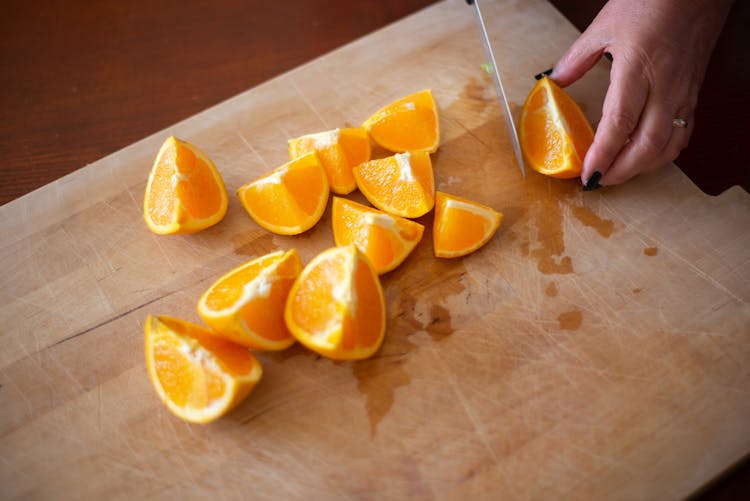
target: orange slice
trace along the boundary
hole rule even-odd
[[[274,233],[285,235],[293,235],[301,233],[313,227],[321,218],[327,205],[329,193],[329,186],[326,173],[315,152],[310,152],[279,167],[259,178],[239,188],[238,195],[242,204],[253,219],[262,227]]]
[[[384,148],[395,152],[418,151],[435,152],[439,145],[439,123],[437,107],[430,89],[426,89],[397,100],[380,109],[365,121],[362,126],[368,133],[373,141]]]
[[[385,336],[385,304],[380,281],[369,261],[352,243],[347,246],[331,248],[318,255],[306,266],[293,285],[286,304],[285,315],[287,326],[298,341],[316,353],[337,360],[356,360],[371,357],[379,348]]]
[[[437,191],[433,232],[434,253],[436,257],[449,258],[462,256],[477,250],[488,242],[500,226],[502,219],[502,214],[489,207],[479,203]]]
[[[518,129],[521,148],[528,165],[542,174],[557,178],[572,178],[580,176],[584,157],[593,140],[594,131],[577,103],[568,95],[551,79],[545,77],[540,79],[528,96],[523,107]]]
[[[405,152],[381,159],[372,160],[354,167],[353,171],[358,187],[372,205],[384,211],[397,216],[412,218],[422,216],[431,210],[434,204],[434,180],[433,171],[429,155],[425,152]]]
[[[196,232],[211,226],[221,221],[227,211],[228,199],[224,183],[214,163],[194,145],[171,136],[162,145],[157,155],[149,176],[145,193],[143,210],[145,221],[150,230],[157,234],[183,234]]]
[[[332,223],[335,242],[339,247],[353,243],[368,257],[375,270],[379,275],[392,270],[401,264],[413,250],[421,239],[423,234],[424,226],[413,221],[386,213],[339,197],[334,197],[332,207]]]
[[[186,321],[165,316],[155,317],[148,315],[145,326],[145,350],[148,372],[159,397],[174,414],[188,422],[205,423],[215,420],[233,408],[249,394],[261,377],[262,369],[256,358],[245,348],[215,336],[208,330]]]
[[[337,194],[348,194],[356,189],[356,183],[352,174],[352,167],[370,159],[371,150],[368,135],[362,128],[345,128],[312,134],[289,140],[288,144],[290,157],[293,159],[312,151],[316,151],[322,164],[326,170],[331,191]]]
[[[230,271],[221,277],[203,294],[198,303],[198,312],[206,324],[224,338],[247,347],[262,350],[283,350],[295,342],[284,321],[284,309],[287,296],[294,281],[303,268],[297,251],[293,249],[288,251],[277,251],[250,261]]]

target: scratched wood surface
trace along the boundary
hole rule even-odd
[[[575,181],[555,181],[531,173],[525,181],[517,171],[490,81],[480,68],[482,57],[471,8],[457,0],[438,4],[167,129],[0,208],[0,482],[3,497],[222,497],[439,498],[481,497],[499,493],[514,497],[655,498],[687,496],[750,450],[750,197],[736,186],[717,198],[705,196],[674,165],[621,187],[584,193]],[[296,247],[305,262],[333,243],[328,211],[319,225],[301,237],[277,237],[257,227],[233,196],[225,220],[196,236],[158,237],[149,233],[141,219],[142,194],[153,157],[167,134],[196,142],[215,160],[230,190],[286,160],[286,139],[299,134],[357,124],[386,102],[423,87],[432,87],[441,111],[442,145],[433,158],[438,189],[488,203],[505,213],[503,227],[486,248],[461,260],[434,259],[429,234],[403,266],[382,278],[388,307],[388,338],[376,358],[358,363],[331,363],[296,346],[279,354],[260,354],[266,373],[253,394],[227,417],[209,426],[188,425],[173,417],[158,400],[146,375],[141,334],[146,314],[167,314],[198,321],[194,303],[213,279],[246,260],[275,249]],[[488,14],[515,114],[532,84],[531,75],[553,63],[578,32],[544,1],[507,1]],[[601,66],[570,90],[595,122],[606,83],[606,68]]]

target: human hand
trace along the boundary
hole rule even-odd
[[[694,128],[694,113],[698,95],[713,47],[720,33],[732,0],[609,0],[591,24],[568,50],[555,67],[550,77],[564,87],[579,79],[606,53],[612,56],[610,81],[594,140],[585,157],[581,177],[584,184],[598,171],[601,175],[601,185],[619,184],[641,173],[653,170],[674,160],[687,144]],[[684,119],[687,127],[673,126],[674,118]]]

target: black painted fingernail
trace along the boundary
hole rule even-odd
[[[551,74],[553,70],[553,68],[549,68],[549,69],[537,74],[534,76],[535,80],[539,80],[545,76],[547,76]]]
[[[583,188],[584,191],[590,191],[603,187],[599,182],[602,177],[601,172],[595,171],[587,181]]]

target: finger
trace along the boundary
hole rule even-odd
[[[679,153],[687,144],[691,130],[687,128],[673,127],[672,120],[678,115],[667,101],[651,94],[640,124],[633,136],[632,140],[615,160],[610,169],[603,177],[601,183],[607,185],[618,184],[626,181],[641,173],[651,171],[664,165],[675,159]],[[693,126],[688,122],[688,128]],[[689,118],[692,122],[692,113]]]
[[[676,160],[680,154],[688,145],[694,129],[694,122],[695,118],[694,111],[694,106],[685,106],[673,114],[673,118],[680,118],[686,121],[687,127],[677,127],[673,125],[672,133],[669,142],[665,148],[663,161],[652,166],[647,170],[653,170]]]
[[[554,67],[550,77],[553,80],[562,87],[566,87],[580,78],[590,69],[591,69],[602,56],[605,49],[605,44],[599,35],[597,30],[590,28],[583,32],[579,37],[570,47]]]
[[[671,137],[664,151],[663,160],[660,162],[656,162],[646,168],[643,172],[651,171],[676,160],[680,154],[688,145],[694,129],[694,113],[685,111],[675,113],[674,117],[684,119],[687,123],[687,127],[677,127],[673,126]]]
[[[667,158],[667,162],[671,162],[677,159],[680,154],[688,145],[694,129],[695,115],[695,102],[689,105],[681,108],[673,114],[675,118],[682,118],[688,123],[686,128],[673,127],[673,133],[668,146],[666,154]]]
[[[601,119],[597,128],[593,142],[586,154],[583,164],[581,179],[584,184],[597,171],[604,175],[602,180],[606,179],[606,174],[613,162],[625,145],[629,142],[631,134],[635,131],[641,118],[641,114],[648,99],[649,87],[648,82],[645,77],[640,71],[638,65],[627,64],[621,60],[615,59],[610,76],[610,83],[604,101]]]

